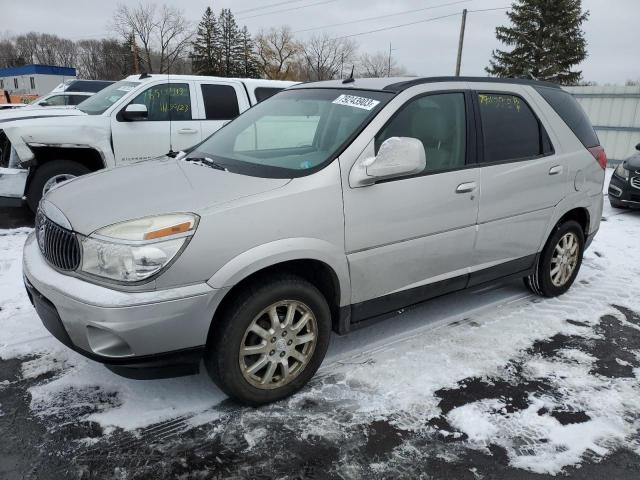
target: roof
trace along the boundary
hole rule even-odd
[[[442,77],[394,77],[372,78],[357,78],[352,82],[344,85],[343,80],[332,80],[306,83],[298,85],[292,88],[356,88],[368,90],[382,90],[397,93],[414,86],[429,83],[460,82],[487,83],[497,83],[520,84],[536,86],[543,86],[555,88],[560,88],[558,85],[548,82],[516,78],[472,77],[440,76]]]
[[[76,72],[75,68],[36,64],[32,64],[16,67],[4,68],[0,69],[0,77],[4,77],[39,74],[65,76],[76,76]]]
[[[212,80],[228,81],[231,80],[241,81],[247,85],[250,85],[254,87],[275,87],[286,88],[296,84],[299,82],[276,80],[254,79],[227,77],[208,76],[196,75],[161,74],[146,74],[145,78],[140,79],[141,75],[137,74],[135,75],[130,75],[124,79],[128,81],[147,81],[151,79],[166,79],[172,81],[181,80],[185,81]]]

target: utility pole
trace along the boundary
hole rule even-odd
[[[131,49],[133,57],[134,68],[134,72],[135,74],[139,74],[138,52],[137,47],[135,33],[132,32],[132,42]]]
[[[391,56],[393,51],[395,51],[398,49],[392,49],[392,46],[390,42],[389,46],[388,63],[387,77],[390,77],[391,70],[392,64],[392,58]]]
[[[457,56],[456,71],[455,75],[460,76],[461,65],[462,53],[463,48],[465,31],[466,25],[467,9],[464,9],[462,13],[462,18],[460,32],[458,51]]]

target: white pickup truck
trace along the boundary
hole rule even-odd
[[[24,116],[12,115],[8,118],[0,118],[0,205],[21,204],[25,199],[31,209],[35,210],[43,194],[60,182],[97,170],[142,161],[189,148],[199,143],[232,119],[260,101],[295,83],[283,81],[176,75],[153,75],[143,74],[129,77],[109,86],[72,109],[48,108],[36,116],[33,110]]]

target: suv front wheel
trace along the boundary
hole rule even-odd
[[[541,253],[534,273],[524,279],[526,285],[533,293],[547,297],[553,297],[565,293],[572,285],[578,273],[582,262],[585,240],[582,226],[573,220],[562,223],[558,226],[550,237]]]
[[[228,395],[243,403],[255,406],[285,398],[303,387],[317,371],[327,351],[331,329],[331,315],[326,299],[314,285],[300,277],[289,275],[279,275],[275,278],[263,277],[261,283],[254,282],[238,294],[213,325],[205,358],[205,364],[212,379]]]

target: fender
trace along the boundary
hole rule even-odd
[[[553,213],[546,228],[540,244],[538,248],[538,252],[542,251],[553,229],[561,218],[569,211],[579,208],[585,208],[591,216],[591,209],[593,201],[593,197],[590,197],[585,191],[579,191],[567,196],[560,201],[554,208]],[[591,230],[594,222],[590,219],[589,226],[589,230]]]
[[[108,117],[83,115],[78,116],[26,119],[21,121],[9,122],[2,127],[22,163],[29,162],[36,157],[31,147],[85,148],[96,150],[103,160],[105,167],[115,166],[114,157],[110,144],[110,126]]]
[[[235,285],[250,275],[270,266],[280,263],[293,260],[318,260],[328,265],[335,273],[339,283],[340,293],[340,306],[348,305],[351,297],[349,270],[346,255],[342,249],[328,242],[322,240],[309,238],[288,238],[267,243],[253,248],[235,257],[219,269],[207,282],[212,288],[223,288]]]

